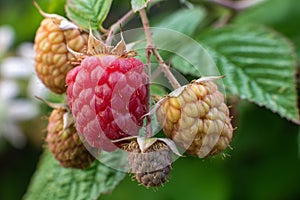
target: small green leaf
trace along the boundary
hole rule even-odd
[[[131,3],[132,9],[135,13],[136,12],[146,7],[147,7],[147,5],[149,2],[149,0],[131,0]]]
[[[78,25],[84,28],[89,29],[90,27],[93,29],[99,29],[105,19],[106,18],[111,6],[112,0],[67,0],[66,7],[66,12],[68,17]]]
[[[95,161],[90,168],[83,170],[71,169],[63,168],[47,149],[42,156],[37,170],[34,176],[24,199],[27,200],[65,200],[98,199],[101,194],[112,191],[116,186],[124,177],[125,173],[110,168],[102,164],[98,161]],[[111,160],[111,162],[118,162],[118,157],[114,154],[107,153],[102,155],[107,159]]]
[[[209,53],[212,57],[219,69],[221,74],[226,76],[223,80],[228,93],[234,95],[238,95],[243,99],[247,99],[268,108],[284,117],[299,124],[299,117],[297,103],[296,82],[295,77],[296,69],[295,64],[296,60],[292,46],[285,38],[271,30],[257,26],[240,26],[230,26],[207,32],[197,38],[198,41],[206,46]],[[186,63],[183,67],[184,60],[179,62],[177,57],[177,61],[172,63],[176,68],[182,72],[191,74],[194,67]],[[195,51],[191,47],[190,52]]]

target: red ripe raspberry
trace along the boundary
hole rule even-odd
[[[91,146],[99,148],[108,151],[113,151],[116,147],[110,140],[119,139],[131,135],[137,135],[142,123],[142,116],[146,113],[147,101],[147,85],[146,87],[147,76],[144,72],[143,63],[135,58],[128,58],[115,55],[109,55],[102,54],[86,57],[81,63],[81,65],[75,68],[68,73],[66,81],[68,86],[67,92],[69,105],[71,108],[76,121],[77,128]]]
[[[147,94],[146,81],[147,77],[144,71],[143,63],[135,58],[118,58],[110,64],[111,65],[106,68],[100,78],[97,86],[95,90],[96,100],[96,110],[98,119],[102,129],[108,138],[113,140],[132,135],[137,135],[141,125],[143,124],[142,117],[146,112]]]

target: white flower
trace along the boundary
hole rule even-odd
[[[16,49],[17,56],[4,58],[0,64],[0,139],[2,137],[8,140],[15,148],[22,148],[26,142],[26,138],[18,125],[20,121],[29,120],[35,117],[39,114],[39,104],[41,103],[32,97],[36,95],[44,98],[50,93],[37,78],[34,68],[34,52],[32,43],[23,43]],[[8,27],[0,27],[0,56],[5,54],[7,50],[10,46],[14,38],[12,29]],[[29,79],[29,85],[27,85],[27,93],[30,98],[17,98],[19,94],[20,90],[18,83],[18,79]]]
[[[18,148],[20,148],[24,146],[26,141],[25,137],[16,123],[17,123],[17,121],[12,114],[14,113],[14,110],[19,108],[19,105],[18,108],[17,108],[12,105],[14,102],[14,98],[18,93],[18,88],[16,83],[12,81],[5,81],[5,80],[0,82],[0,128],[0,140],[2,136],[3,137],[7,139],[14,146]]]
[[[33,74],[34,73],[33,62],[27,58],[19,57],[10,57],[5,59],[4,59],[1,65],[1,74],[3,78],[12,79],[23,78],[27,78]]]
[[[30,42],[25,42],[21,44],[20,44],[17,49],[17,55],[21,57],[30,59],[30,62],[31,60],[33,64],[34,62],[34,55],[35,53],[34,48],[34,44]]]
[[[0,99],[2,99],[2,101],[9,101],[9,99],[11,99],[17,96],[19,92],[19,90],[18,86],[16,82],[11,80],[7,80],[5,81],[1,81],[0,84],[0,95],[1,93]]]
[[[5,54],[12,44],[15,36],[14,31],[12,27],[8,25],[2,25],[4,26],[0,26],[0,57]]]

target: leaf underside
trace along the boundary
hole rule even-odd
[[[85,170],[79,170],[75,169],[63,168],[47,149],[42,156],[37,170],[34,176],[24,199],[27,200],[65,200],[98,199],[101,194],[111,192],[124,177],[125,173],[112,169],[104,165],[97,161],[94,162],[91,167]],[[112,162],[118,159],[111,157]],[[109,154],[105,155],[109,157]]]

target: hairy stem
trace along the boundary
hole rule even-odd
[[[139,11],[143,26],[146,39],[147,43],[146,50],[146,57],[147,61],[146,65],[147,69],[147,73],[149,77],[149,83],[150,83],[151,79],[151,57],[152,53],[154,55],[166,77],[167,77],[174,89],[181,87],[177,80],[171,72],[168,65],[166,65],[159,53],[152,39],[150,27],[147,15],[145,9],[142,9]],[[146,137],[152,137],[151,115],[147,115],[146,118]],[[149,93],[148,99],[149,105],[147,109],[148,113],[150,109],[151,98],[150,97],[150,84],[149,84],[148,89],[148,95]]]
[[[128,20],[129,20],[130,16],[131,18],[133,14],[133,11],[131,10],[128,12],[120,19],[111,26],[107,35],[106,44],[106,45],[110,45],[114,34],[120,27],[123,24]]]
[[[141,17],[143,14],[142,21],[142,22],[144,26],[144,30],[148,29],[145,32],[145,34],[147,39],[146,56],[146,66],[148,78],[148,88],[147,86],[148,94],[148,101],[147,112],[151,111],[150,110],[151,100],[150,90],[151,72],[151,56],[152,52],[150,47],[149,49],[148,47],[153,44],[152,38],[151,36],[150,29],[149,25],[148,20],[145,21],[146,18],[147,20],[146,12],[142,12],[145,10],[141,11],[140,12]],[[146,137],[152,137],[152,132],[151,117],[152,116],[148,115],[146,117]]]
[[[151,100],[150,89],[151,73],[151,58],[150,60],[151,55],[151,51],[148,51],[146,48],[146,59],[147,59],[146,63],[146,67],[148,78],[147,84],[148,82],[147,89],[147,97],[148,101],[147,110],[148,113],[150,110]],[[146,137],[152,137],[152,128],[151,117],[152,116],[148,115],[146,117]]]
[[[173,88],[176,89],[180,87],[182,87],[181,86],[177,80],[172,73],[171,74],[170,68],[164,61],[158,51],[154,44],[151,34],[151,32],[147,15],[145,9],[142,9],[138,12],[140,12],[140,16],[143,24],[145,34],[147,42],[146,52],[147,51],[148,51],[155,56],[156,60],[158,61],[161,68],[163,72],[170,82]]]

